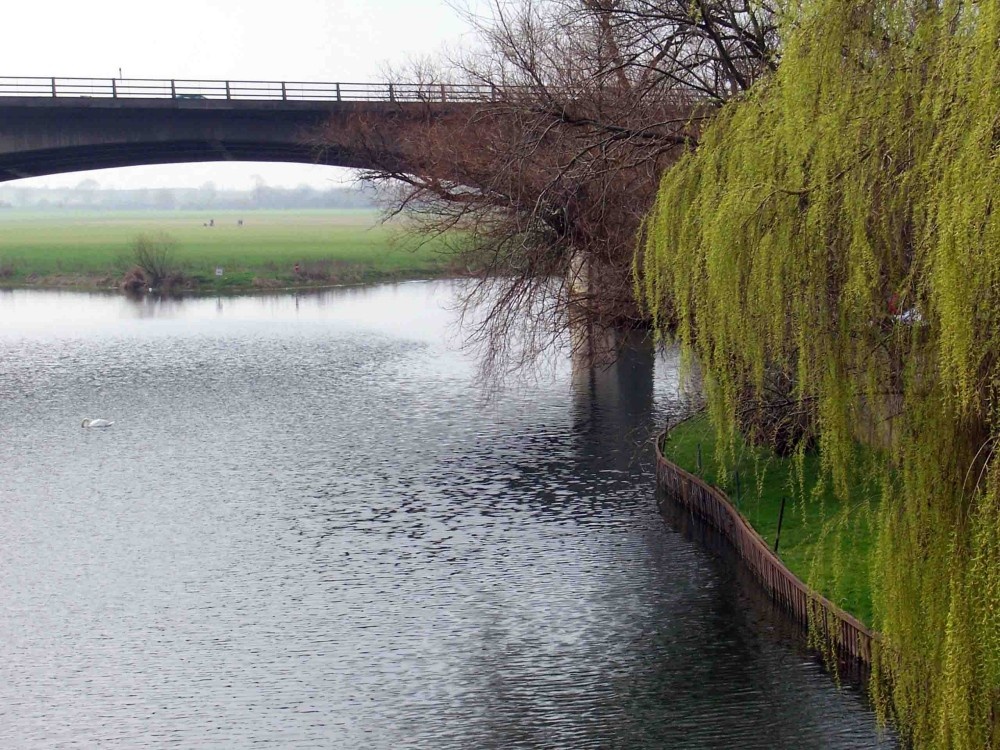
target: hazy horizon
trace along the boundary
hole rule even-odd
[[[114,188],[101,186],[94,178],[85,178],[74,187],[46,186],[25,186],[14,183],[0,183],[0,211],[15,211],[19,210],[60,212],[65,210],[128,211],[237,210],[243,211],[301,209],[377,209],[372,190],[353,186],[335,186],[315,188],[307,184],[290,187],[270,185],[260,179],[251,189],[227,189],[209,181],[197,187],[165,187]]]

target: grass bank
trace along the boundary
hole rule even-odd
[[[175,265],[191,288],[215,291],[292,286],[309,286],[442,276],[453,270],[438,244],[417,247],[402,240],[398,225],[379,225],[377,212],[361,210],[269,211],[240,212],[222,211],[107,212],[67,211],[20,211],[0,209],[0,286],[19,287],[107,288],[117,286],[128,269],[135,265],[131,247],[138,235],[163,233],[176,240]],[[224,275],[217,277],[214,271],[221,266]]]
[[[786,503],[780,534],[779,557],[800,579],[869,626],[872,622],[871,575],[875,536],[878,493],[856,481],[849,502],[837,501],[830,488],[820,481],[819,457],[814,454],[806,456],[800,473],[794,459],[779,457],[769,450],[738,443],[725,471],[716,452],[720,450],[716,434],[707,416],[701,415],[677,425],[668,435],[663,448],[664,456],[681,467],[724,490],[743,515],[773,548],[783,497]]]

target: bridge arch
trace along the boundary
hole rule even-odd
[[[235,161],[293,162],[355,168],[369,167],[370,151],[359,144],[358,133],[373,122],[437,116],[467,108],[484,97],[478,89],[447,87],[422,87],[382,84],[309,84],[304,96],[299,88],[308,84],[262,83],[242,86],[239,82],[195,82],[198,86],[183,86],[174,81],[150,82],[138,88],[108,79],[18,79],[42,82],[13,88],[0,77],[0,181],[100,168],[188,162]],[[322,145],[315,136],[322,126],[324,134]],[[79,80],[91,81],[90,85],[64,83]]]

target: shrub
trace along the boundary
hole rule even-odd
[[[139,235],[134,241],[132,247],[132,258],[137,267],[143,271],[145,283],[149,287],[157,288],[180,276],[176,269],[176,251],[177,243],[175,239],[164,233]]]

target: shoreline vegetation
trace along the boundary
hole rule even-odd
[[[440,242],[417,243],[404,238],[398,223],[381,224],[378,211],[372,209],[140,211],[34,210],[5,209],[0,214],[0,288],[65,289],[86,291],[120,289],[137,270],[135,247],[139,237],[157,236],[169,239],[169,283],[158,290],[182,293],[209,293],[308,288],[461,275]]]
[[[820,457],[814,453],[805,455],[800,464],[795,457],[781,458],[768,449],[749,445],[738,439],[732,449],[722,448],[708,415],[701,413],[669,429],[662,446],[663,455],[686,471],[723,490],[751,526],[773,547],[781,517],[780,541],[777,554],[784,564],[802,581],[870,628],[873,621],[871,575],[878,506],[871,488],[855,485],[848,504],[836,499],[831,488],[820,481]],[[781,512],[782,498],[786,508]]]
[[[722,107],[699,134],[699,145],[665,172],[637,261],[639,289],[661,335],[684,342],[688,360],[697,362],[714,424],[728,437],[752,414],[775,415],[796,430],[783,440],[792,451],[811,443],[822,448],[822,473],[843,508],[827,529],[816,570],[853,566],[859,553],[835,541],[851,538],[854,519],[872,517],[870,578],[872,626],[881,636],[870,683],[877,720],[897,725],[903,746],[918,748],[1000,748],[1000,265],[1000,219],[996,190],[1000,175],[1000,54],[1000,3],[810,0],[792,5],[777,70],[752,93]],[[859,483],[881,506],[852,497]],[[806,582],[822,590],[822,582],[807,574]]]

